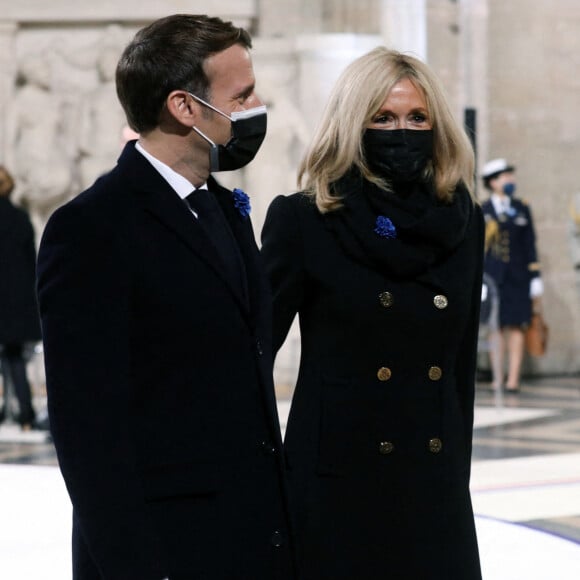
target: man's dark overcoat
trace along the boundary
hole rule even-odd
[[[38,287],[45,351],[50,423],[62,472],[73,504],[73,562],[76,580],[160,580],[166,576],[173,580],[268,580],[292,577],[280,434],[271,375],[270,335],[271,329],[270,299],[259,266],[259,258],[250,222],[234,208],[231,192],[210,181],[243,255],[249,290],[249,304],[226,278],[213,246],[183,201],[130,141],[114,170],[53,214],[44,232],[38,260]]]
[[[301,334],[301,363],[286,432],[285,444],[304,580],[475,580],[481,577],[469,489],[473,418],[475,365],[483,253],[483,222],[480,207],[471,205],[463,238],[456,247],[419,276],[392,275],[353,257],[352,248],[339,244],[332,223],[348,207],[322,215],[308,196],[301,193],[275,199],[269,210],[262,237],[262,255],[271,278],[274,302],[274,350],[280,347],[297,312]],[[441,223],[442,231],[453,226]]]

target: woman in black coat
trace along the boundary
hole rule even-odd
[[[473,420],[475,360],[482,274],[483,224],[481,210],[471,196],[474,161],[469,139],[454,120],[434,74],[419,60],[379,47],[352,63],[339,79],[300,172],[306,191],[272,201],[263,231],[263,257],[271,279],[275,314],[275,350],[282,345],[296,312],[299,316],[301,336],[300,369],[287,427],[286,448],[304,580],[475,580],[481,577],[469,483]]]
[[[4,408],[0,412],[0,421],[4,419],[6,408],[6,390],[8,379],[12,382],[19,405],[18,421],[24,430],[31,428],[36,417],[31,401],[31,392],[26,373],[26,367],[23,352],[26,343],[40,341],[41,337],[40,325],[35,292],[35,263],[36,257],[33,226],[26,212],[12,204],[9,197],[14,187],[13,179],[4,167],[0,165],[0,338],[2,371],[4,379]]]

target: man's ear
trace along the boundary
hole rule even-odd
[[[172,117],[179,123],[190,128],[195,125],[200,113],[200,105],[191,97],[187,91],[181,90],[173,90],[168,96],[166,100],[166,107],[169,114]]]

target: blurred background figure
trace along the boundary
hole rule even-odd
[[[30,384],[27,377],[24,351],[27,344],[40,341],[41,337],[40,325],[35,294],[35,248],[33,227],[28,215],[24,210],[13,205],[9,197],[14,188],[14,180],[5,167],[0,166],[0,340],[4,401],[0,414],[0,422],[5,419],[9,411],[7,394],[9,383],[13,386],[18,402],[19,410],[17,420],[23,430],[30,430],[35,424],[36,413],[32,405]]]
[[[576,192],[570,197],[569,210],[570,217],[569,226],[572,263],[576,273],[576,281],[580,290],[580,192]]]
[[[536,239],[531,210],[527,202],[514,196],[516,189],[515,167],[499,157],[485,164],[482,173],[484,186],[490,193],[489,199],[482,204],[486,225],[485,248],[485,272],[496,284],[499,296],[499,327],[494,338],[498,347],[490,351],[492,374],[492,390],[500,390],[504,385],[504,358],[507,350],[508,368],[505,390],[509,392],[519,392],[521,369],[524,355],[525,329],[530,323],[532,312],[540,312],[543,288],[536,248]]]

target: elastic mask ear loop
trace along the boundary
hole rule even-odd
[[[209,103],[200,98],[193,94],[188,92],[189,95],[194,99],[200,103],[206,106],[224,117],[231,121],[233,121],[233,119],[228,115],[220,110]]]
[[[216,147],[216,144],[200,130],[195,126],[191,126],[192,130],[194,131],[209,143],[212,147]]]
[[[233,122],[232,118],[215,107],[209,103],[189,92],[188,93],[193,99],[224,117]],[[192,130],[193,130],[204,139],[213,147],[218,147],[211,139],[195,126],[192,126]]]

